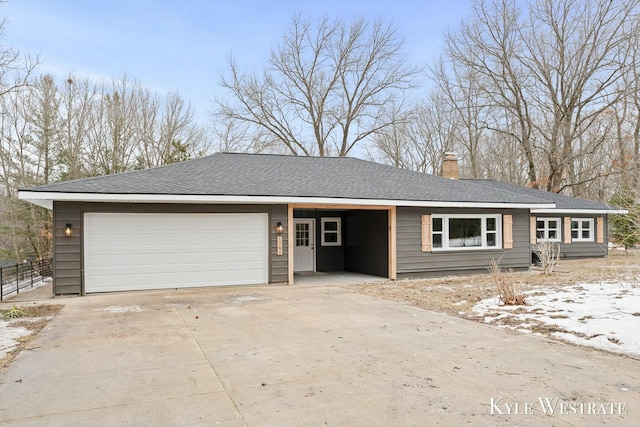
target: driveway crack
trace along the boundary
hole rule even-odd
[[[199,350],[219,382],[222,386],[226,394],[233,405],[237,413],[240,417],[244,425],[248,427],[248,424],[241,411],[239,406],[233,397],[229,392],[226,385],[225,385],[213,364],[211,362],[202,348],[198,340],[182,315],[178,309],[173,308],[180,318],[182,322],[189,332],[189,333],[196,344]]]

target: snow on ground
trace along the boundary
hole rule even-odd
[[[640,358],[640,283],[609,282],[570,285],[559,287],[555,286],[537,287],[527,292],[527,306],[499,306],[497,297],[483,300],[477,303],[473,309],[487,323],[511,328],[526,333],[539,333],[543,331],[558,339],[579,345],[587,346]]]
[[[131,312],[142,312],[147,310],[138,305],[132,305],[130,306],[111,306],[103,308],[97,309],[94,311],[104,311],[115,314]]]
[[[11,351],[16,347],[20,339],[32,333],[33,332],[25,328],[12,325],[13,321],[0,320],[0,361]]]
[[[29,335],[34,331],[21,327],[14,326],[13,323],[24,320],[25,319],[8,320],[2,319],[0,312],[0,361],[11,351],[16,347],[20,339]],[[36,283],[32,286],[28,286],[20,289],[20,294],[27,293],[47,284],[50,283],[50,279],[46,279]],[[4,297],[9,301],[11,297],[17,295],[14,293]]]

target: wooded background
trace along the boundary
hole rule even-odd
[[[0,260],[50,256],[51,212],[17,200],[18,189],[55,182],[158,166],[223,151],[329,156],[356,156],[422,172],[439,174],[444,152],[457,152],[463,178],[488,178],[620,205],[632,211],[618,228],[628,230],[617,237],[630,245],[638,243],[638,190],[640,186],[640,14],[639,0],[573,0],[489,1],[475,0],[472,17],[443,36],[445,46],[438,60],[429,64],[410,64],[397,27],[383,20],[346,22],[329,17],[312,22],[297,14],[262,70],[240,70],[232,57],[219,82],[210,123],[198,123],[193,107],[177,93],[159,96],[125,74],[108,82],[77,78],[71,73],[63,79],[37,73],[42,58],[26,56],[2,43],[3,22],[0,29]]]

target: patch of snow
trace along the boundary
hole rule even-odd
[[[466,301],[468,300],[462,300],[453,304],[455,306],[462,305],[468,302]]]
[[[116,314],[130,312],[142,312],[146,310],[142,308],[138,305],[132,305],[130,306],[111,306],[100,309],[96,309],[95,311],[104,311]]]
[[[164,304],[165,307],[170,308],[180,308],[189,307],[192,305],[190,304],[171,303],[167,303],[169,304]]]
[[[241,303],[260,301],[266,300],[268,299],[264,296],[260,295],[235,295],[230,301],[231,303],[236,304],[243,304]]]
[[[539,287],[527,293],[528,306],[498,306],[495,298],[484,299],[476,304],[472,309],[487,323],[492,323],[502,326],[500,320],[508,317],[517,319],[521,322],[507,326],[519,331],[531,333],[535,324],[530,322],[540,322],[546,325],[556,327],[562,331],[552,333],[552,336],[572,343],[636,357],[640,357],[640,286],[636,283],[612,282],[584,283],[559,287]]]
[[[29,335],[33,332],[23,327],[12,326],[13,321],[4,321],[0,320],[0,359],[4,358],[6,355],[16,347],[20,339]]]

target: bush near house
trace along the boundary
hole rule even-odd
[[[614,242],[623,246],[627,249],[640,246],[640,201],[637,193],[628,189],[617,192],[611,199],[609,204],[628,210],[628,215],[612,215],[611,220],[611,232]]]

